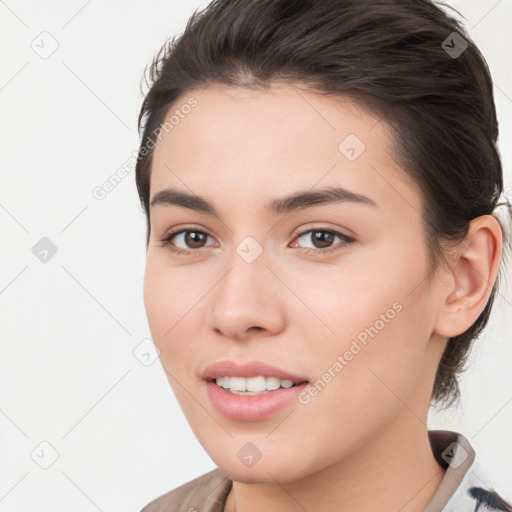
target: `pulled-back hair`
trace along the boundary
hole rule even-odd
[[[150,87],[139,114],[139,130],[142,134],[136,170],[136,185],[147,220],[147,245],[150,235],[149,192],[154,139],[171,108],[181,96],[212,85],[269,88],[274,84],[297,84],[308,91],[333,97],[355,99],[390,126],[394,135],[395,157],[422,192],[424,207],[422,213],[432,271],[444,260],[446,246],[465,239],[471,219],[494,212],[503,191],[502,167],[496,143],[498,131],[491,76],[484,58],[457,20],[429,0],[213,0],[204,10],[193,12],[183,33],[164,44],[150,65],[147,77]],[[432,393],[432,401],[447,406],[460,398],[457,375],[462,371],[472,343],[487,324],[499,282],[498,276],[485,309],[468,331],[449,339],[438,368]]]

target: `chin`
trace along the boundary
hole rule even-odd
[[[225,463],[217,463],[218,469],[232,480],[243,483],[250,484],[275,484],[276,481],[282,484],[296,481],[309,475],[307,470],[302,471],[297,466],[297,461],[288,460],[281,458],[277,461],[265,460],[263,458],[251,467],[244,468],[242,463],[238,461],[225,461]],[[290,467],[295,468],[293,472]]]

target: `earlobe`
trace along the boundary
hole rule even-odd
[[[439,312],[434,331],[438,334],[449,338],[463,333],[477,320],[487,303],[498,274],[502,251],[502,230],[498,221],[490,215],[484,215],[471,221],[467,236],[460,244],[455,258],[449,271],[451,275],[450,284],[445,293],[441,295],[441,302]]]

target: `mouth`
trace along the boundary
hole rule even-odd
[[[219,387],[232,394],[241,395],[252,396],[264,394],[281,389],[287,389],[310,382],[306,380],[300,380],[294,381],[290,379],[282,379],[276,376],[269,376],[259,375],[252,377],[230,376],[218,376],[214,378],[207,379],[208,382],[214,383]]]
[[[260,421],[273,414],[277,414],[281,410],[296,404],[297,397],[308,385],[308,381],[293,381],[289,379],[280,379],[274,376],[259,375],[247,378],[236,376],[221,376],[205,381],[207,395],[212,405],[225,417],[233,421],[250,422]]]

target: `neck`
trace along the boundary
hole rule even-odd
[[[356,512],[367,509],[383,512],[421,512],[428,503],[439,486],[445,471],[436,461],[431,449],[426,426],[417,416],[405,407],[394,423],[349,458],[297,481],[283,484],[247,484],[234,481],[226,503],[225,512],[276,512],[284,510],[292,512],[303,512],[309,510]]]

